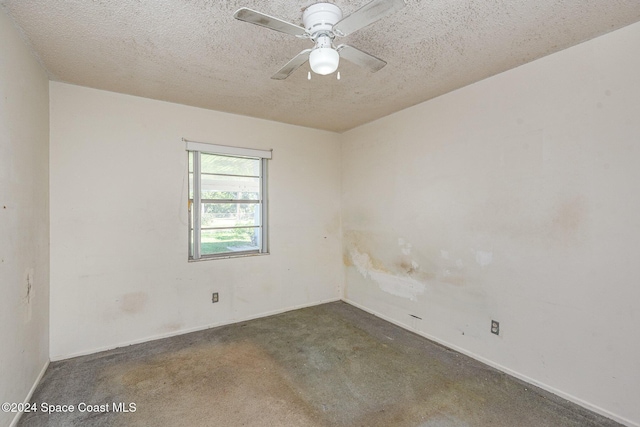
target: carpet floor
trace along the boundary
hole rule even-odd
[[[51,363],[31,400],[38,411],[23,414],[18,426],[282,426],[311,427],[336,426],[433,427],[620,426],[615,422],[373,316],[343,302],[336,302],[268,317]]]

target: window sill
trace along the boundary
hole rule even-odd
[[[221,255],[214,255],[204,256],[199,259],[188,259],[188,263],[194,263],[204,261],[217,260],[235,258],[240,258],[258,256],[269,255],[269,252],[240,252],[236,253],[228,253]]]

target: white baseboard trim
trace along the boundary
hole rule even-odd
[[[92,354],[100,352],[142,343],[171,337],[213,328],[247,321],[259,318],[266,317],[286,312],[332,302],[341,301],[341,297],[335,297],[310,303],[297,305],[258,314],[238,319],[233,319],[226,321],[189,328],[150,336],[143,338],[91,349],[69,354],[55,355],[50,356],[51,361],[59,361]]]
[[[587,409],[625,425],[631,427],[640,427],[640,424],[620,416],[598,406],[590,403],[570,394],[557,389],[497,363],[476,354],[465,349],[449,343],[436,337],[411,328],[410,326],[368,308],[347,298],[342,298],[343,301],[353,306],[400,327],[465,355],[510,375],[547,391],[567,400],[577,404]]]
[[[24,400],[25,404],[29,402],[35,390],[40,382],[46,371],[51,361],[47,360],[33,384]],[[23,414],[23,412],[18,412],[13,419],[9,426],[11,427],[15,427]]]

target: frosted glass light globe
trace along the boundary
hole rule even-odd
[[[339,55],[337,51],[330,47],[328,48],[315,48],[310,54],[309,59],[310,67],[314,73],[322,75],[327,75],[336,71],[339,64]]]

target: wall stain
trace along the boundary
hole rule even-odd
[[[559,231],[565,234],[575,234],[583,225],[588,214],[588,210],[585,199],[580,196],[575,196],[575,197],[563,200],[556,207],[551,220],[554,230]]]
[[[411,243],[406,242],[404,238],[386,238],[365,232],[352,230],[345,232],[345,252],[343,256],[343,264],[347,267],[355,267],[363,277],[374,279],[383,279],[385,286],[389,286],[393,277],[397,279],[399,286],[409,286],[414,290],[421,289],[423,285],[431,285],[437,282],[459,286],[466,284],[467,280],[462,273],[450,274],[448,269],[453,268],[458,271],[463,267],[456,265],[443,266],[440,257],[435,257],[436,261],[420,256],[421,251],[415,249]],[[454,261],[443,260],[449,264]],[[373,254],[382,254],[377,257]]]
[[[376,271],[393,274],[395,273],[389,269],[384,262],[377,258],[370,255],[369,256],[373,269],[378,270]]]
[[[411,263],[403,260],[398,265],[398,266],[404,273],[408,275],[412,275],[417,272],[418,267]]]
[[[556,200],[543,199],[535,202],[517,197],[506,197],[490,200],[481,205],[470,215],[466,225],[467,232],[474,234],[490,234],[504,237],[517,242],[523,242],[527,245],[534,243],[551,247],[570,244],[578,244],[588,231],[589,213],[590,208],[588,199],[584,195],[558,195]]]
[[[413,276],[416,280],[426,284],[431,282],[437,277],[434,273],[427,271],[425,271],[421,270],[421,271],[414,273]]]
[[[466,284],[466,277],[462,275],[451,275],[449,276],[444,276],[441,280],[442,282],[458,286],[461,286]]]
[[[174,332],[180,330],[183,326],[183,324],[179,322],[173,322],[171,323],[163,324],[161,332]]]
[[[120,301],[120,310],[128,314],[134,314],[139,313],[143,310],[147,303],[148,299],[148,294],[145,292],[136,292],[134,293],[130,293],[123,295]]]
[[[399,274],[403,271],[396,266],[388,264],[379,257],[373,254],[383,253],[385,248],[392,247],[382,242],[378,242],[379,238],[370,233],[355,231],[346,231],[345,236],[347,251],[347,255],[350,259],[344,264],[357,265],[353,260],[354,254],[363,254],[367,256],[370,267],[378,272],[393,274]]]
[[[343,256],[343,262],[344,266],[349,267],[355,266],[354,265],[349,254],[350,253],[344,253]]]

